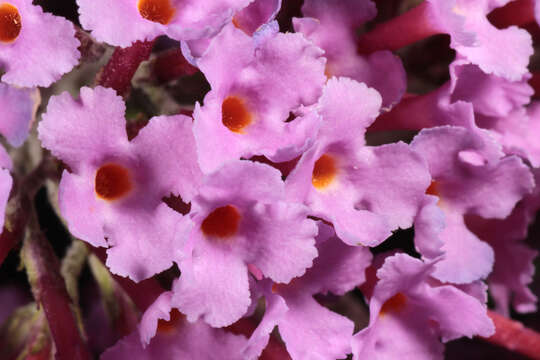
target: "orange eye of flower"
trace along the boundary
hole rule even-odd
[[[120,198],[127,194],[132,188],[131,178],[128,169],[118,164],[109,163],[102,166],[97,170],[95,178],[95,191],[100,198],[107,200],[115,200]]]
[[[312,185],[318,189],[322,189],[328,186],[332,183],[336,176],[338,170],[337,168],[335,159],[331,156],[327,154],[324,154],[316,161],[314,167],[312,175]]]
[[[401,292],[396,294],[386,301],[383,305],[380,311],[380,315],[383,316],[389,313],[390,312],[399,312],[405,308],[407,301],[407,297]]]
[[[437,202],[437,205],[440,206],[444,206],[443,200],[440,193],[440,185],[437,181],[433,180],[432,181],[430,185],[426,190],[426,194],[431,195],[437,196],[439,198]]]
[[[16,7],[8,3],[4,3],[0,5],[0,42],[4,42],[6,43],[13,42],[19,35],[21,30],[22,24],[20,15]]]
[[[176,309],[172,309],[171,313],[170,314],[170,320],[168,321],[161,319],[158,321],[158,325],[157,332],[162,334],[166,333],[170,333],[176,330],[179,326],[184,320],[185,316]]]
[[[243,129],[247,127],[252,121],[252,115],[249,111],[245,103],[241,98],[234,96],[229,96],[223,101],[222,106],[222,122],[227,128],[233,132],[239,133],[243,133]]]
[[[143,18],[153,22],[159,23],[165,25],[169,23],[172,19],[175,13],[175,8],[171,4],[171,0],[139,0],[138,5],[138,9],[140,14]]]
[[[212,236],[222,238],[233,236],[237,233],[241,216],[237,209],[234,206],[229,205],[217,208],[210,213],[204,220],[201,225],[201,229],[204,234],[208,236]]]
[[[438,196],[440,197],[438,189],[438,185],[436,181],[432,181],[430,185],[426,190],[426,194],[431,195]]]

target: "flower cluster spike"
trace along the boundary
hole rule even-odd
[[[540,39],[540,0],[204,0],[70,0],[44,9],[28,0],[0,0],[0,136],[0,224],[4,229],[0,237],[0,322],[0,345],[10,359],[167,359],[227,360],[443,359],[446,343],[468,336],[472,350],[482,340],[531,357],[537,356],[539,334],[510,319],[511,314],[537,311],[534,277],[538,243],[528,233],[540,208],[540,103],[537,49]],[[29,280],[13,275],[19,250]],[[31,293],[42,309],[31,311],[26,303]],[[26,233],[21,251],[17,245]]]

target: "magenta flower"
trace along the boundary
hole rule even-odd
[[[186,257],[178,261],[183,275],[174,283],[172,304],[185,314],[190,322],[201,317],[212,326],[218,327],[230,325],[244,315],[251,303],[248,280],[248,268],[257,276],[267,277],[278,283],[286,283],[303,274],[317,255],[314,237],[317,233],[317,227],[314,221],[307,218],[308,209],[301,204],[286,202],[284,184],[278,171],[266,165],[247,161],[235,161],[227,164],[217,171],[205,177],[198,196],[193,199],[190,216],[194,226],[187,242]]]
[[[75,30],[72,23],[62,18],[42,11],[41,7],[33,5],[31,0],[12,0],[0,3],[0,65],[5,72],[0,80],[9,84],[27,87],[40,86],[48,86],[77,65],[80,54],[78,50],[79,42],[74,36]]]
[[[197,62],[213,89],[205,97],[203,106],[197,104],[194,111],[194,130],[201,167],[205,173],[215,170],[230,160],[250,157],[254,155],[264,155],[276,161],[285,161],[293,159],[301,153],[309,139],[314,135],[318,125],[316,113],[308,113],[286,123],[289,116],[296,111],[302,113],[302,107],[314,104],[320,95],[325,80],[323,51],[312,44],[300,34],[289,34],[277,33],[270,26],[251,38],[242,31],[230,25],[215,37],[204,56]],[[231,47],[236,49],[234,53],[226,51]]]
[[[465,226],[464,215],[473,214],[488,218],[496,218],[503,219],[509,215],[517,201],[533,189],[534,181],[528,167],[518,158],[514,156],[504,157],[499,146],[485,133],[470,132],[464,128],[446,126],[424,130],[417,135],[410,146],[427,160],[433,181],[427,192],[439,197],[438,206],[443,210],[445,217],[445,228],[439,235],[444,244],[442,248],[446,256],[435,265],[434,277],[442,281],[458,283],[468,283],[488,276],[493,266],[493,250],[485,243],[481,241]]]
[[[424,200],[424,192],[429,185],[430,179],[425,162],[404,143],[391,144],[375,147],[364,146],[364,131],[373,121],[380,109],[381,99],[378,93],[362,84],[346,78],[332,78],[328,82],[317,105],[323,121],[316,143],[303,154],[297,166],[287,179],[287,190],[290,198],[305,202],[311,209],[311,214],[332,223],[340,239],[351,245],[363,245],[374,246],[385,240],[394,229],[410,227],[417,212]]]
[[[327,61],[325,73],[328,77],[337,76],[335,77],[346,76],[375,88],[381,95],[383,100],[382,105],[383,110],[388,110],[394,105],[399,102],[406,89],[406,74],[400,59],[389,51],[380,51],[367,55],[360,55],[357,50],[357,29],[362,25],[376,16],[375,4],[371,1],[344,0],[337,2],[325,0],[306,0],[302,8],[304,18],[293,18],[295,30],[302,33],[325,51]]]
[[[131,334],[106,351],[102,356],[101,360],[113,360],[130,359],[139,360],[170,359],[174,358],[187,359],[216,360],[221,359],[242,360],[240,352],[246,341],[244,337],[232,334],[220,329],[213,328],[202,321],[191,323],[187,321],[185,317],[176,310],[171,310],[171,292],[166,292],[161,295],[149,309],[144,313],[139,330],[141,336],[145,339],[142,345],[137,332]]]
[[[365,34],[359,41],[359,50],[366,53],[372,52],[379,49],[396,49],[435,34],[449,34],[451,39],[450,47],[457,51],[458,57],[478,66],[486,73],[502,77],[512,81],[517,81],[523,78],[528,72],[527,67],[530,57],[533,53],[531,34],[514,26],[504,29],[498,29],[490,23],[486,16],[491,10],[506,4],[509,0],[498,1],[486,0],[471,1],[467,0],[426,0],[416,7],[385,23],[380,24],[373,30]],[[504,49],[509,56],[500,56],[500,49]]]
[[[450,285],[430,285],[430,278],[436,262],[424,263],[405,254],[397,254],[386,259],[383,265],[377,272],[378,281],[370,300],[370,322],[368,327],[356,334],[352,343],[354,359],[393,359],[405,356],[411,359],[443,359],[443,347],[440,341],[445,342],[464,336],[471,337],[475,335],[490,336],[495,330],[492,322],[485,312],[485,305],[476,298]]]
[[[201,176],[196,160],[195,145],[191,130],[192,122],[186,116],[154,117],[139,133],[135,139],[128,141],[126,133],[123,101],[112,89],[98,88],[81,88],[80,100],[73,100],[69,94],[65,93],[51,99],[39,127],[39,137],[43,145],[68,165],[70,170],[64,170],[59,189],[59,206],[72,234],[96,246],[108,247],[107,266],[115,273],[126,276],[138,281],[170,267],[174,256],[173,251],[189,229],[189,221],[167,206],[161,199],[171,194],[179,195],[188,203],[196,193]]]
[[[370,264],[372,256],[366,247],[352,247],[343,243],[336,235],[331,227],[319,222],[319,234],[317,238],[317,247],[319,254],[313,265],[303,276],[293,279],[290,283],[285,285],[262,282],[257,285],[266,300],[266,309],[264,317],[250,339],[245,354],[246,358],[255,359],[267,342],[271,331],[277,326],[289,352],[293,359],[303,359],[312,354],[317,354],[319,359],[330,359],[343,358],[351,352],[350,343],[353,333],[354,325],[352,321],[343,316],[329,310],[314,300],[313,295],[331,293],[337,295],[343,295],[365,281],[365,270]]]
[[[455,49],[457,53],[473,64],[478,65],[482,71],[514,81],[519,80],[528,73],[527,66],[529,62],[529,58],[533,53],[531,36],[525,31],[516,27],[511,27],[504,29],[498,29],[490,24],[486,16],[493,9],[510,1],[480,0],[476,1],[460,0],[447,1],[443,0],[429,0],[435,15],[434,20],[438,26],[451,36],[451,47]],[[500,48],[504,48],[506,52],[513,56],[500,56]]]
[[[540,0],[80,0],[42,4],[44,0],[0,0],[0,136],[0,228],[0,295],[12,315],[0,310],[1,359],[175,359],[230,360],[440,359],[495,344],[534,359],[540,354],[540,334],[509,317],[538,310],[534,270],[538,252],[534,247],[540,208],[540,60],[538,56]],[[19,287],[36,301],[26,306],[12,301]],[[453,343],[444,355],[445,343],[464,336],[477,338]],[[23,267],[27,276],[15,276]]]
[[[536,168],[540,166],[540,145],[537,140],[536,134],[540,131],[540,103],[536,101],[526,108],[519,108],[505,117],[492,119],[491,128],[494,136],[502,146],[505,153],[518,155],[530,162],[532,166]]]
[[[254,0],[211,0],[203,2],[192,0],[183,1],[175,0],[120,0],[112,2],[105,0],[76,0],[79,6],[80,20],[83,27],[91,31],[92,35],[98,40],[112,45],[126,47],[138,40],[151,40],[160,35],[166,35],[177,40],[191,40],[211,37],[220,31],[222,27],[230,21],[236,13],[251,3]]]
[[[36,88],[21,89],[0,83],[0,107],[1,111],[0,122],[0,132],[12,146],[22,146],[28,135],[33,122],[34,122],[37,109],[41,101],[39,92]]]
[[[274,19],[281,7],[282,0],[254,0],[247,7],[236,13],[232,20],[234,26],[240,29],[249,35],[253,35],[260,27]]]
[[[488,279],[490,292],[495,302],[497,311],[508,316],[510,311],[510,307],[521,313],[537,311],[537,298],[527,286],[531,283],[535,271],[534,262],[538,252],[532,249],[524,243],[529,227],[533,221],[536,213],[540,208],[540,189],[538,185],[540,178],[539,169],[533,169],[536,185],[532,193],[527,195],[518,203],[509,216],[504,219],[484,219],[477,216],[466,217],[466,224],[478,237],[492,246],[495,256],[494,268]]]

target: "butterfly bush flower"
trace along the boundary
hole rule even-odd
[[[333,78],[328,81],[318,105],[323,123],[314,145],[303,154],[297,166],[287,178],[287,188],[289,197],[304,202],[310,207],[312,214],[332,223],[340,239],[351,245],[361,244],[371,246],[377,245],[387,238],[394,229],[410,227],[417,212],[424,200],[424,193],[430,182],[430,177],[424,160],[404,143],[399,143],[373,147],[365,146],[364,136],[365,130],[379,113],[381,98],[377,92],[363,84],[347,78]]]
[[[249,161],[233,161],[205,177],[199,193],[192,201],[191,216],[194,226],[186,246],[186,256],[178,262],[183,275],[174,283],[172,304],[185,314],[191,322],[201,317],[212,326],[218,327],[232,324],[245,314],[251,302],[249,291],[248,268],[259,277],[267,277],[278,283],[288,283],[292,279],[303,274],[317,255],[314,237],[317,233],[317,227],[314,221],[307,218],[308,209],[303,205],[286,201],[284,184],[278,171],[266,165]]]
[[[341,296],[365,281],[365,270],[370,265],[372,256],[367,248],[346,245],[336,237],[333,228],[319,221],[319,233],[316,240],[319,254],[311,268],[303,276],[293,279],[288,285],[272,284],[268,281],[257,284],[266,298],[266,310],[263,319],[249,340],[245,355],[247,359],[254,359],[268,342],[269,335],[275,326],[279,327],[280,334],[292,359],[303,359],[317,353],[319,359],[331,359],[344,358],[351,351],[350,347],[354,326],[353,322],[345,317],[331,311],[316,302],[312,295],[330,293]]]
[[[513,126],[505,126],[508,116],[525,111],[524,106],[530,102],[533,90],[527,82],[531,75],[527,75],[518,81],[512,81],[490,74],[484,73],[478,66],[470,64],[462,59],[457,59],[449,65],[450,80],[436,90],[423,95],[410,96],[399,103],[389,114],[378,119],[372,130],[403,129],[417,130],[423,128],[444,125],[450,125],[463,126],[474,130],[478,127],[501,133],[506,127],[511,128]]]
[[[506,117],[492,119],[491,128],[493,135],[502,146],[506,153],[520,156],[530,162],[531,165],[536,168],[540,166],[540,145],[536,136],[540,130],[540,103],[536,101],[526,108],[521,108],[517,109]]]
[[[463,60],[455,60],[450,66],[450,79],[446,96],[450,96],[450,102],[465,101],[473,104],[475,115],[481,123],[482,118],[505,117],[514,111],[528,104],[534,92],[530,85],[527,82],[531,75],[527,74],[517,81],[512,81],[500,76],[485,73],[476,65],[468,64]]]
[[[108,0],[76,0],[79,6],[80,20],[83,27],[91,31],[92,35],[99,41],[118,46],[126,47],[138,40],[151,40],[160,35],[166,35],[177,40],[191,40],[211,37],[220,31],[223,26],[230,21],[236,13],[250,4],[254,0],[210,0],[202,2],[195,0],[120,0],[112,2]]]
[[[0,0],[0,132],[7,147],[0,146],[0,225],[7,224],[0,243],[0,266],[24,233],[21,258],[37,303],[36,318],[15,328],[0,326],[0,339],[21,339],[16,346],[37,356],[65,358],[247,360],[264,359],[279,347],[278,359],[443,359],[444,343],[465,336],[478,336],[491,343],[508,341],[506,319],[512,311],[525,313],[537,310],[537,297],[530,288],[537,252],[524,241],[540,207],[540,121],[539,82],[533,44],[532,31],[540,0],[436,0],[387,2],[368,0],[77,0],[80,24],[98,41],[118,47],[90,89],[77,83],[91,84],[87,62],[47,92],[48,107],[39,113],[39,87],[49,86],[78,64],[80,54],[99,65],[109,57],[95,50],[94,40],[67,20],[42,11],[29,0]],[[58,210],[73,240],[60,263],[51,249],[42,214]],[[58,208],[40,210],[35,194],[46,182],[58,191]],[[89,252],[105,247],[106,267],[88,257],[95,282],[77,281]],[[518,343],[535,332],[512,327],[512,346],[534,358],[537,339],[524,346]],[[80,314],[86,314],[90,303],[90,319],[84,319],[89,341],[77,331]],[[43,150],[29,136],[36,114],[42,116],[36,133]],[[174,65],[175,83],[163,84],[167,65]],[[134,88],[123,103],[118,84]],[[415,44],[394,54],[396,50],[438,34],[450,35]],[[183,114],[150,117],[143,114],[178,111]],[[487,309],[488,290],[495,310]],[[12,358],[27,356],[15,348]],[[53,95],[60,88],[76,92]],[[150,56],[157,59],[137,69]],[[29,325],[33,331],[19,336]]]
[[[21,146],[27,137],[32,123],[33,123],[37,109],[40,103],[40,98],[39,91],[34,88],[18,88],[0,83],[0,132],[11,146]],[[13,181],[10,172],[13,166],[11,158],[3,146],[0,146],[0,228],[3,228],[6,207],[12,186]]]
[[[233,26],[241,30],[248,36],[252,36],[257,32],[262,30],[267,24],[272,23],[271,29],[277,25],[272,22],[277,15],[281,7],[281,0],[254,0],[246,7],[236,13],[231,21]],[[193,65],[198,66],[198,62],[208,49],[212,41],[212,38],[201,38],[203,39],[181,41],[181,46],[182,52],[185,58]]]
[[[253,2],[243,9],[235,14],[232,20],[233,25],[243,31],[248,35],[252,35],[264,25],[268,23],[274,19],[281,7],[281,0],[254,0]]]
[[[11,0],[0,3],[0,66],[5,72],[0,80],[9,84],[27,87],[40,86],[48,86],[77,65],[80,54],[78,50],[79,42],[74,36],[75,30],[72,23],[60,17],[42,11],[41,7],[32,4],[32,0]]]
[[[221,359],[242,360],[240,352],[246,341],[245,337],[226,332],[226,330],[213,328],[200,320],[191,324],[183,315],[176,310],[171,310],[171,292],[164,292],[144,314],[138,332],[133,333],[121,340],[114,346],[106,351],[102,356],[101,360],[111,360],[132,359],[137,360],[170,359],[174,358],[187,359],[216,360]],[[145,339],[142,345],[139,334]],[[149,338],[153,339],[148,344]]]
[[[488,279],[490,292],[495,302],[497,311],[508,316],[511,307],[516,311],[522,313],[536,311],[537,298],[528,287],[532,280],[535,270],[533,262],[538,253],[523,242],[527,235],[529,226],[534,219],[536,213],[540,208],[540,189],[538,185],[540,181],[540,173],[538,169],[533,169],[536,185],[534,191],[523,198],[516,206],[510,215],[504,219],[484,219],[477,216],[466,217],[466,225],[482,240],[488,242],[495,252],[495,261],[493,270]]]
[[[493,266],[493,251],[490,246],[476,237],[464,224],[464,215],[473,214],[486,218],[504,219],[510,214],[514,206],[523,196],[531,191],[534,185],[534,180],[527,166],[518,158],[514,156],[504,157],[498,144],[487,134],[480,135],[460,127],[443,126],[424,130],[416,136],[411,144],[412,148],[426,159],[433,180],[427,192],[439,197],[438,206],[443,210],[445,217],[445,228],[439,235],[444,244],[442,248],[446,256],[435,265],[434,277],[442,281],[458,283],[468,283],[488,276]]]
[[[172,194],[181,196],[187,203],[195,195],[202,175],[197,165],[191,119],[183,115],[153,117],[132,141],[128,141],[124,116],[125,106],[121,98],[111,88],[81,88],[80,100],[74,100],[69,94],[64,93],[51,99],[38,129],[41,143],[70,168],[62,174],[59,190],[59,206],[72,234],[95,246],[108,247],[107,266],[115,273],[126,276],[138,281],[172,266],[173,251],[189,229],[189,222],[166,205],[161,199]]]
[[[503,29],[498,29],[491,25],[486,16],[492,10],[510,1],[484,0],[473,1],[463,0],[449,1],[439,0],[430,1],[437,16],[436,20],[439,26],[444,27],[451,37],[451,47],[455,49],[457,53],[472,63],[478,65],[484,72],[512,80],[519,80],[528,72],[527,67],[529,59],[533,52],[531,38],[527,31],[514,27]],[[462,41],[459,35],[462,31],[474,35],[474,40],[471,45],[468,40]],[[462,27],[452,24],[454,15],[458,15],[463,23]],[[512,56],[499,56],[501,47]]]
[[[430,277],[434,270],[435,261],[425,263],[419,260],[404,254],[397,254],[387,258],[376,274],[378,281],[369,302],[370,318],[369,326],[357,333],[352,341],[353,359],[392,359],[404,357],[418,359],[443,359],[444,346],[439,341],[446,342],[464,336],[471,337],[475,335],[490,336],[496,331],[491,321],[486,314],[485,305],[476,298],[450,285],[431,285]]]
[[[304,2],[302,9],[305,18],[293,18],[295,30],[302,33],[325,51],[327,61],[325,73],[329,76],[346,76],[375,88],[381,94],[383,101],[382,105],[383,109],[388,110],[402,98],[406,88],[406,74],[400,59],[389,51],[379,51],[365,56],[357,53],[357,28],[375,17],[377,11],[373,2],[369,0],[344,0],[339,2],[324,0],[309,0]]]
[[[41,101],[39,91],[35,88],[18,88],[1,83],[0,84],[0,132],[12,146],[21,146],[29,134],[30,128],[35,119],[37,109]]]
[[[458,54],[469,62],[479,66],[484,72],[505,78],[512,81],[520,80],[528,72],[527,68],[529,57],[533,54],[532,39],[528,32],[514,26],[504,29],[498,29],[490,23],[486,16],[492,10],[506,4],[509,0],[502,1],[492,0],[426,0],[416,7],[405,13],[378,26],[359,40],[359,50],[368,53],[380,48],[395,49],[434,34],[449,34],[451,39],[450,45]],[[500,56],[500,49],[504,49],[509,56]]]
[[[316,113],[309,112],[289,122],[286,122],[292,112],[299,111],[305,106],[313,105],[320,95],[325,80],[323,51],[299,34],[289,34],[277,33],[273,27],[267,27],[252,38],[230,24],[215,38],[206,53],[197,63],[209,82],[212,89],[205,97],[203,106],[197,103],[194,112],[194,130],[201,167],[205,173],[218,168],[227,161],[240,158],[248,158],[254,155],[264,155],[277,162],[291,160],[300,154],[308,141],[314,134],[318,125]],[[234,47],[234,52],[227,51]]]

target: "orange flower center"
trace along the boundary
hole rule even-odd
[[[426,190],[426,194],[436,196],[439,198],[436,204],[440,207],[443,207],[444,205],[440,192],[440,185],[437,181],[433,180],[432,181],[430,185]]]
[[[222,238],[233,236],[237,233],[241,216],[237,209],[234,206],[229,205],[217,208],[208,215],[201,224],[201,229],[204,235]]]
[[[132,188],[131,178],[128,169],[120,165],[112,163],[109,163],[102,166],[97,170],[95,178],[95,191],[100,198],[107,200],[115,200],[120,198],[127,194]]]
[[[252,121],[252,115],[248,109],[245,103],[241,98],[234,96],[229,96],[222,102],[222,122],[227,128],[233,132],[239,133],[243,133],[243,129],[247,127]]]
[[[140,14],[143,18],[147,20],[165,25],[169,23],[172,19],[174,15],[176,10],[172,5],[170,0],[139,0],[138,5],[138,9]]]
[[[170,315],[170,320],[168,321],[161,319],[158,322],[157,332],[162,334],[166,333],[170,333],[176,330],[179,326],[184,320],[185,316],[176,309],[172,309]]]
[[[432,181],[430,185],[426,190],[426,194],[431,195],[437,196],[440,197],[438,189],[438,185],[436,181]]]
[[[331,156],[327,154],[324,154],[316,161],[314,167],[312,175],[312,183],[315,188],[320,189],[324,189],[332,183],[336,176],[338,170],[337,168],[335,159]]]
[[[0,42],[4,42],[7,43],[12,42],[19,36],[22,26],[21,17],[16,7],[8,3],[4,3],[0,5]]]
[[[401,292],[396,294],[386,301],[383,305],[380,311],[380,315],[383,316],[391,312],[399,312],[405,308],[407,301],[407,297]]]

